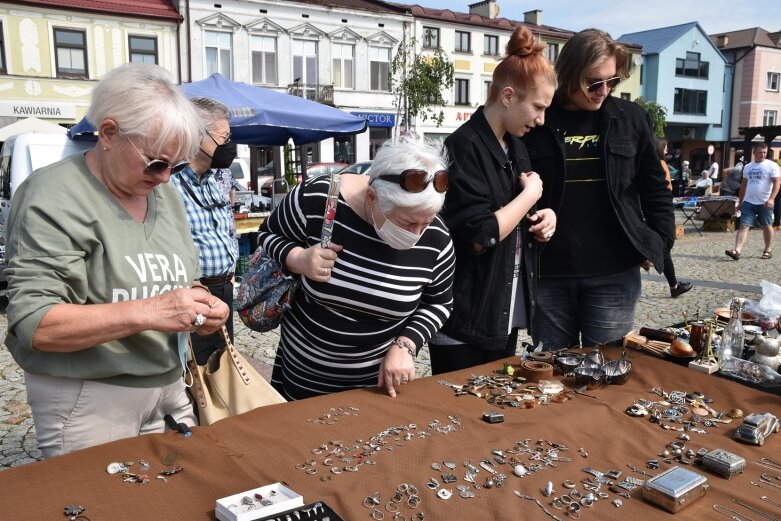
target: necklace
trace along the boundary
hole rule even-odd
[[[750,518],[746,517],[742,518],[738,516],[738,512],[721,505],[713,504],[713,509],[717,512],[729,518],[733,521],[754,521]]]
[[[737,499],[733,499],[734,503],[744,507],[745,508],[772,521],[779,521],[778,518],[773,517],[773,516],[755,508],[742,501]]]

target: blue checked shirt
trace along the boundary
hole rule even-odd
[[[170,177],[182,197],[193,240],[198,249],[202,277],[216,277],[233,273],[238,255],[238,246],[232,212],[229,204],[222,207],[211,207],[224,202],[220,189],[211,170],[202,175],[200,182],[194,171],[189,166],[181,172]],[[183,183],[187,183],[192,195],[183,187]]]

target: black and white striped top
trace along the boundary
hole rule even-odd
[[[284,316],[271,383],[288,399],[298,399],[350,389],[377,386],[379,367],[392,340],[399,335],[408,336],[419,348],[446,322],[452,307],[452,282],[455,260],[452,243],[445,223],[437,215],[414,248],[405,251],[395,250],[379,239],[373,227],[356,214],[340,195],[332,241],[345,247],[339,254],[329,281],[322,283],[303,278],[291,308]],[[296,246],[311,246],[319,243],[326,199],[330,181],[328,175],[308,181],[294,188],[261,227],[258,241],[282,266],[287,255]]]

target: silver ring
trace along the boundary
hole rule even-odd
[[[554,233],[552,230],[551,232],[549,232],[546,236],[547,239],[551,239],[553,237]]]
[[[204,325],[206,321],[206,317],[198,312],[193,322],[193,324],[197,327],[203,326]]]
[[[329,269],[324,267],[322,268],[321,269],[323,275],[327,275],[329,270],[327,270]]]

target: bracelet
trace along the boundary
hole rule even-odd
[[[400,340],[397,338],[391,342],[390,346],[396,346],[400,349],[406,349],[407,351],[413,359],[416,357],[416,353],[414,344],[407,340]]]

